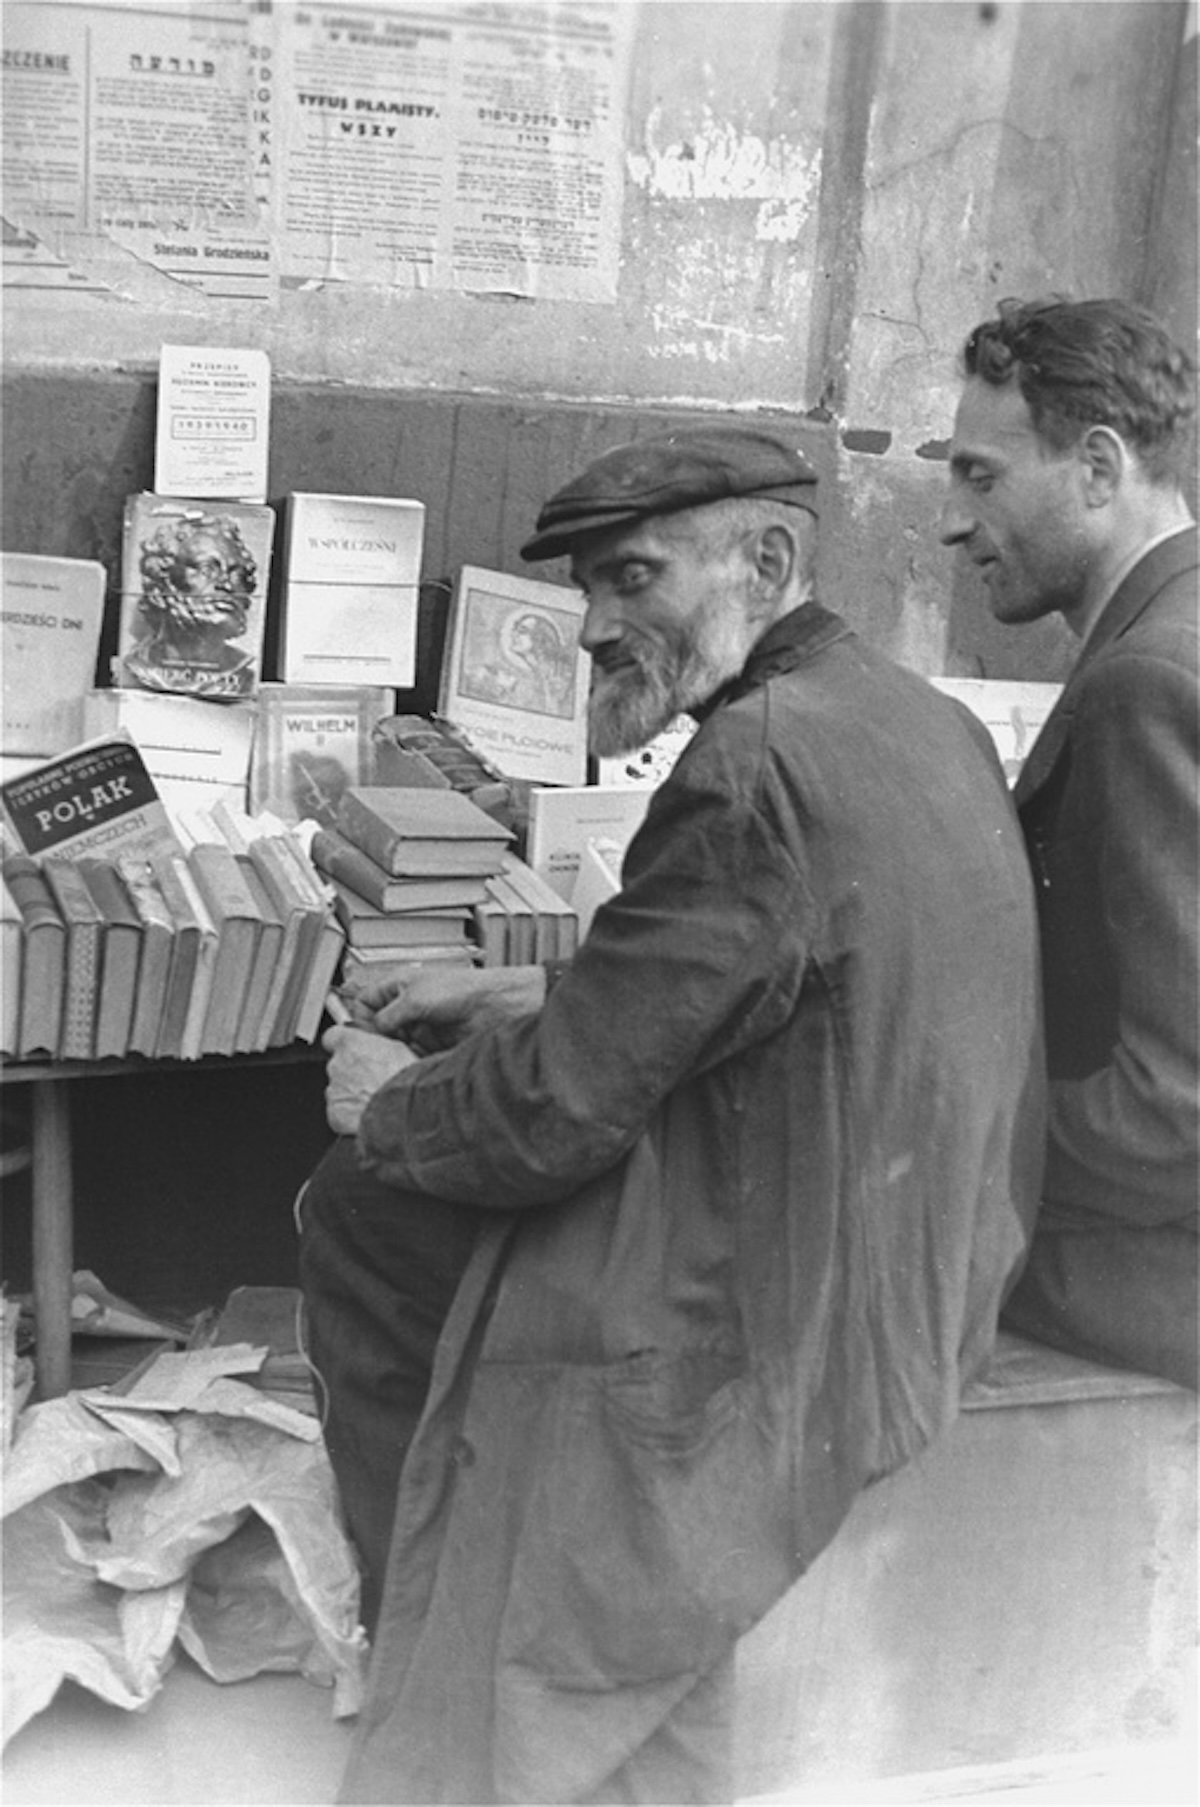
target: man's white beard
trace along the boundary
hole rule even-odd
[[[625,649],[636,661],[636,666],[623,665],[610,676],[597,669],[589,702],[589,745],[594,756],[608,758],[630,752],[651,742],[681,714],[704,702],[741,671],[758,632],[731,600],[695,622],[684,641],[669,647],[650,643]]]

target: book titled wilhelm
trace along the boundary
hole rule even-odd
[[[83,723],[84,693],[94,684],[104,607],[105,570],[97,561],[0,552],[0,660],[3,666],[3,723],[0,743],[6,755],[52,756],[78,743],[90,733]]]
[[[288,497],[280,607],[279,678],[286,683],[411,686],[415,683],[419,588],[425,517],[425,506],[415,499],[295,492]]]
[[[471,745],[508,777],[545,784],[582,785],[586,777],[587,719],[590,661],[578,642],[587,603],[580,593],[567,587],[464,565],[460,571],[451,602],[438,712],[464,733]]]
[[[249,798],[251,811],[269,810],[289,824],[308,818],[326,826],[334,822],[341,797],[350,786],[372,782],[374,753],[373,736],[377,723],[394,708],[394,692],[387,686],[294,685],[268,681],[261,686],[254,704],[256,727],[250,767]]]
[[[270,507],[250,503],[185,499],[145,491],[127,498],[123,526],[119,633],[113,680],[120,686],[222,700],[253,696],[261,679],[266,605],[275,518]]]

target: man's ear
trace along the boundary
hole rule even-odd
[[[756,570],[761,580],[777,592],[782,592],[790,581],[799,561],[799,549],[793,536],[783,524],[775,523],[762,528],[758,533],[754,550]]]
[[[1088,429],[1079,443],[1079,454],[1085,468],[1085,490],[1088,506],[1105,507],[1116,494],[1129,467],[1130,454],[1121,436],[1112,427],[1096,425]]]

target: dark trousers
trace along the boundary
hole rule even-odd
[[[389,1550],[400,1469],[425,1403],[437,1341],[479,1230],[495,1213],[385,1186],[359,1164],[352,1138],[340,1138],[322,1160],[301,1194],[299,1271],[306,1309],[308,1352],[325,1388],[325,1439],[351,1535],[363,1565],[362,1615],[368,1633],[374,1630]]]

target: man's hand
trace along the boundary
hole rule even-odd
[[[417,1060],[418,1056],[401,1041],[389,1039],[372,1031],[346,1026],[337,1026],[326,1030],[321,1044],[329,1055],[325,1093],[327,1119],[330,1129],[340,1135],[356,1135],[365,1105],[376,1090],[397,1073]]]
[[[419,970],[409,977],[394,977],[363,989],[358,998],[359,1007],[370,1014],[373,1027],[383,1037],[400,1036],[424,1053],[450,1047],[478,1030],[538,1012],[546,998],[546,975],[541,965],[481,969]]]

